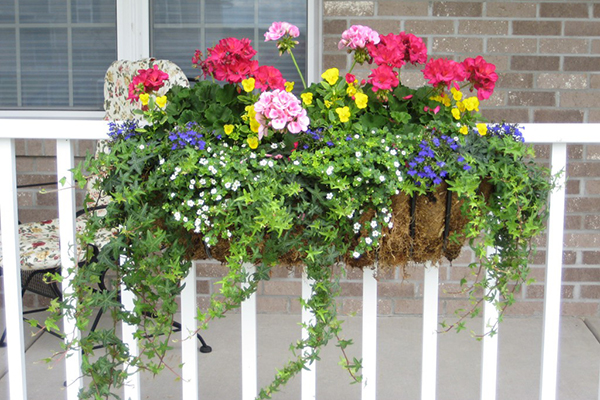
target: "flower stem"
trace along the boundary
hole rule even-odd
[[[295,66],[298,72],[300,77],[303,84],[304,89],[308,88],[307,87],[305,80],[301,71],[299,67],[291,49],[288,50],[288,51]]]
[[[348,70],[348,74],[352,73],[352,71],[355,66],[357,62],[356,58],[354,58],[353,61],[353,63],[349,71]]]

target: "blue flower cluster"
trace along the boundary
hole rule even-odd
[[[448,153],[442,149],[446,147],[455,152],[459,151],[460,145],[453,137],[442,135],[439,137],[433,137],[430,142],[423,139],[419,145],[420,149],[416,156],[408,162],[409,169],[406,173],[413,178],[417,186],[424,184],[428,187],[438,185],[442,183],[444,178],[448,177],[447,165],[446,161],[438,159],[436,149],[440,153],[444,154]],[[456,162],[461,163],[464,170],[470,170],[471,166],[467,164],[464,158],[457,154]]]
[[[126,140],[131,138],[140,134],[137,130],[138,128],[138,122],[135,120],[130,120],[119,123],[113,122],[109,122],[109,129],[108,136],[113,140],[121,139]]]
[[[203,141],[204,135],[197,131],[198,125],[194,122],[189,122],[184,128],[176,127],[174,131],[170,132],[169,137],[168,135],[169,140],[173,142],[172,150],[183,148],[187,146],[191,146],[196,147],[201,150],[204,150],[206,143],[204,139]]]
[[[488,135],[500,137],[504,136],[508,136],[512,137],[515,141],[520,142],[524,142],[523,132],[520,130],[524,128],[518,126],[514,124],[503,123],[503,124],[488,125]]]

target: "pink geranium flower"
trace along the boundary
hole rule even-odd
[[[259,140],[268,135],[268,127],[278,131],[282,131],[287,128],[290,133],[296,134],[307,129],[310,122],[305,109],[302,108],[300,100],[293,94],[284,90],[277,89],[272,91],[266,91],[261,94],[258,101],[254,105],[254,109],[256,113],[256,119],[260,125],[258,135]]]
[[[139,95],[143,93],[150,93],[159,89],[164,86],[164,82],[169,79],[169,75],[163,71],[159,70],[157,65],[155,65],[151,68],[138,70],[138,74],[132,78],[132,80],[128,88],[128,99],[132,102],[139,100]]]
[[[375,70],[374,68],[368,78],[370,79],[367,81],[373,85],[372,89],[375,93],[379,90],[391,90],[399,85],[398,73],[390,66],[385,64],[378,66]]]
[[[256,53],[250,44],[250,40],[246,38],[239,40],[240,39],[230,37],[221,40],[212,48],[207,49],[207,58],[201,64],[205,76],[211,76],[220,81],[226,81],[229,83],[238,83],[254,73],[258,66],[258,62],[251,59]]]
[[[431,59],[422,71],[425,79],[427,79],[429,84],[435,87],[444,86],[444,85],[449,89],[453,81],[455,89],[459,89],[457,82],[463,81],[467,78],[467,74],[463,64],[450,60],[441,58],[443,59]]]
[[[493,92],[498,76],[495,72],[495,65],[487,62],[480,55],[475,58],[468,58],[463,61],[463,65],[467,74],[467,79],[477,91],[477,96],[479,100],[484,100],[490,97]]]
[[[287,35],[293,38],[299,37],[300,33],[298,27],[287,22],[273,22],[268,31],[264,33],[265,41],[276,41],[282,38]]]
[[[366,47],[367,43],[377,44],[380,40],[379,34],[377,32],[366,26],[358,25],[353,25],[342,33],[342,38],[338,44],[338,49],[347,48],[353,50],[364,48]]]
[[[418,63],[421,64],[425,64],[427,61],[427,49],[425,44],[421,38],[409,33],[401,32],[398,35],[405,47],[404,61],[412,63],[413,65]]]

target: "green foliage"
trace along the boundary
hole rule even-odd
[[[122,386],[127,374],[122,368],[125,363],[157,373],[164,368],[176,302],[193,255],[206,249],[229,267],[207,311],[197,313],[201,327],[242,304],[283,260],[303,264],[307,276],[312,282],[313,297],[300,303],[315,316],[315,325],[305,326],[310,336],[292,345],[293,357],[260,392],[259,398],[268,399],[297,373],[318,359],[321,348],[334,339],[342,352],[342,364],[355,382],[360,380],[361,361],[346,354],[352,341],[343,339],[334,299],[340,293],[338,264],[378,254],[382,237],[393,232],[391,198],[397,194],[424,195],[443,182],[462,202],[462,210],[468,222],[463,233],[480,260],[470,266],[477,277],[475,284],[466,288],[475,306],[464,314],[477,315],[481,289],[496,288],[498,295],[492,300],[501,311],[515,301],[512,295],[515,285],[526,283],[532,238],[544,229],[547,195],[554,185],[548,171],[534,162],[532,150],[521,142],[517,126],[499,125],[483,136],[475,106],[470,112],[462,101],[428,87],[413,89],[401,86],[384,96],[374,93],[368,85],[361,89],[369,99],[363,108],[347,92],[354,90],[341,78],[335,84],[317,83],[304,90],[314,97],[304,103],[311,121],[308,131],[294,134],[272,131],[253,149],[248,138],[256,137],[251,106],[258,97],[230,84],[222,86],[201,81],[191,88],[171,88],[166,109],[152,108],[143,115],[150,125],[113,136],[109,151],[86,159],[75,176],[85,181],[84,171],[101,177],[96,188],[112,198],[102,218],[91,212],[89,225],[79,238],[84,246],[92,242],[98,228],[116,229],[114,238],[85,267],[77,270],[73,280],[74,293],[61,302],[60,312],[74,316],[81,330],[88,326],[94,309],[101,308],[113,317],[114,324],[70,344],[84,350],[84,373],[92,383],[80,393],[82,398],[109,398],[114,388]],[[118,320],[137,325],[142,355],[133,358],[115,332]],[[96,291],[89,288],[105,274],[111,278],[112,288],[125,287],[137,295],[133,311],[121,308],[118,290]],[[244,262],[256,265],[256,272],[249,276],[243,268]],[[339,109],[348,107],[350,117],[343,122]],[[494,257],[485,255],[488,245],[499,249]],[[482,195],[482,184],[492,188],[488,197]],[[48,328],[55,327],[56,316],[45,323]],[[465,327],[461,319],[454,326],[458,332]],[[459,119],[452,112],[462,108]],[[100,344],[104,350],[92,350]]]

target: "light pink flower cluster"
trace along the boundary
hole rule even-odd
[[[293,94],[284,90],[277,89],[272,91],[264,92],[260,95],[259,100],[254,105],[254,109],[256,113],[256,119],[260,124],[258,135],[259,140],[268,135],[268,128],[270,127],[278,131],[286,129],[291,133],[296,134],[307,129],[310,122],[306,111],[302,106],[300,100]]]
[[[273,22],[268,31],[264,33],[265,41],[276,41],[282,38],[287,35],[293,38],[299,37],[300,33],[298,27],[287,22]]]
[[[365,48],[368,43],[377,44],[381,41],[378,33],[370,28],[366,26],[358,25],[353,25],[342,33],[342,38],[338,44],[338,49],[348,48],[352,50],[360,49]]]

